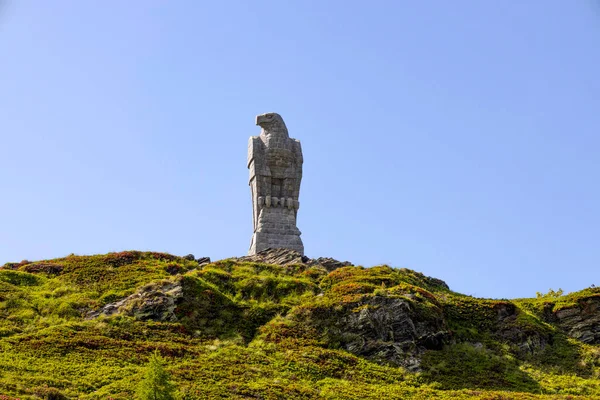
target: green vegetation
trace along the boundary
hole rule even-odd
[[[600,347],[575,340],[549,318],[556,311],[577,306],[600,295],[600,289],[590,288],[577,293],[511,301],[473,298],[452,292],[443,282],[408,269],[345,267],[328,273],[324,268],[304,265],[282,266],[224,260],[200,267],[193,261],[163,253],[129,251],[90,256],[74,256],[44,261],[7,264],[0,270],[0,400],[25,399],[131,399],[149,387],[149,382],[165,382],[168,375],[180,399],[488,399],[591,399],[600,397]],[[392,342],[400,338],[362,323],[368,318],[393,317],[402,311],[418,331],[442,332],[434,342],[417,335],[415,344],[405,346],[420,360],[414,373],[403,367],[404,359],[391,357]],[[182,289],[184,295],[176,298],[171,318],[168,296],[161,292],[165,287]],[[133,295],[116,314],[106,316],[100,312],[104,307]],[[392,316],[382,312],[390,308]],[[150,301],[151,307],[140,311]]]
[[[156,350],[152,355],[148,364],[144,377],[138,386],[138,390],[137,395],[139,400],[175,400],[175,386],[170,382],[169,375],[163,368],[163,361],[158,352]]]
[[[556,292],[551,289],[547,294],[538,294],[537,298],[527,299],[518,299],[514,302],[521,307],[525,308],[538,315],[543,316],[545,312],[554,312],[566,308],[577,306],[579,302],[592,298],[600,298],[600,287],[590,287],[577,292],[562,295],[562,290],[560,289]]]

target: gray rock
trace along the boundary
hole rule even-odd
[[[101,310],[87,312],[86,319],[92,319],[101,316],[109,316],[117,314],[124,314],[132,316],[140,320],[169,321],[177,321],[175,311],[177,304],[183,297],[183,290],[180,278],[175,280],[165,280],[152,283],[141,288],[136,293],[116,302],[105,305]]]
[[[309,266],[322,266],[329,272],[344,266],[352,266],[353,264],[347,261],[342,262],[328,257],[320,257],[316,259],[312,259],[294,250],[283,248],[268,248],[255,254],[237,258],[238,261],[247,262],[257,262],[271,264],[282,265],[303,264]]]
[[[353,264],[348,261],[339,261],[332,258],[326,257],[320,257],[309,262],[313,265],[320,265],[324,267],[328,272],[330,272],[338,268],[346,266],[352,266]]]
[[[600,295],[579,299],[577,305],[559,310],[550,315],[547,320],[554,322],[570,336],[583,342],[590,344],[600,344]]]
[[[211,261],[210,257],[203,257],[196,259],[196,262],[200,265],[202,265],[210,263]]]
[[[193,254],[189,254],[183,257],[181,257],[187,260],[192,261],[196,260],[195,259],[195,256]]]
[[[268,248],[254,254],[238,258],[237,261],[248,262],[254,262],[270,264],[283,265],[302,264],[306,264],[310,259],[297,251],[283,248]]]
[[[504,342],[511,344],[518,355],[525,356],[538,353],[545,349],[552,341],[551,333],[548,331],[541,331],[538,329],[529,328],[517,322],[518,315],[522,312],[512,303],[500,303],[494,306],[497,316],[496,326],[491,334]]]
[[[311,326],[326,337],[329,343],[337,344],[346,350],[374,361],[399,365],[413,371],[419,370],[421,354],[428,349],[440,349],[451,339],[441,311],[436,315],[425,315],[414,307],[412,303],[404,298],[381,296],[368,296],[354,302],[324,309],[319,307],[294,313],[289,317],[303,325]]]

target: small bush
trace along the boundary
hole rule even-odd
[[[160,356],[156,350],[152,355],[147,366],[143,379],[138,386],[137,397],[140,400],[175,400],[175,387],[170,381],[170,377],[163,367],[164,360]]]
[[[36,396],[42,399],[47,400],[68,400],[68,398],[57,389],[52,387],[43,386],[34,389],[33,391]]]
[[[34,275],[29,273],[11,270],[0,270],[0,280],[17,286],[34,286],[40,284],[42,280],[38,277]]]

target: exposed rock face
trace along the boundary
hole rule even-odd
[[[563,329],[568,335],[583,342],[590,344],[600,344],[600,295],[580,299],[575,306],[561,309],[550,313],[546,312],[546,318],[549,322],[553,322]]]
[[[101,310],[89,312],[86,316],[86,319],[90,319],[95,318],[101,315],[109,316],[121,313],[132,316],[140,320],[169,321],[173,321],[177,320],[175,313],[176,305],[183,296],[182,280],[178,279],[174,281],[167,280],[154,283],[145,286],[139,290],[134,294],[116,302],[105,305]]]
[[[296,222],[297,213],[299,208],[299,196],[303,159],[301,146],[299,141],[289,137],[287,128],[281,116],[275,113],[268,113],[256,116],[256,124],[262,127],[260,135],[251,137],[248,144],[248,166],[250,174],[249,181],[252,196],[254,232],[248,254],[252,255],[268,248],[289,248],[303,254],[304,248]]]
[[[512,303],[504,303],[493,307],[497,313],[497,326],[492,335],[504,341],[516,346],[516,351],[519,355],[524,356],[537,353],[545,348],[552,340],[550,331],[541,331],[538,329],[528,329],[521,324],[516,323],[518,316],[521,311]]]
[[[291,316],[302,324],[311,326],[324,335],[329,343],[337,343],[343,348],[355,354],[375,361],[401,365],[411,370],[419,370],[419,356],[427,349],[440,349],[450,338],[441,312],[426,315],[415,308],[414,304],[404,298],[383,296],[369,296],[355,302],[348,303],[335,307],[304,309]]]
[[[237,261],[252,262],[257,262],[271,264],[282,265],[305,264],[309,266],[314,266],[319,265],[324,267],[329,272],[344,266],[352,266],[353,264],[347,261],[342,262],[331,258],[326,258],[320,257],[316,259],[311,259],[294,250],[282,248],[269,248],[255,254],[238,258]]]
[[[416,369],[420,366],[418,356],[426,349],[440,349],[449,336],[446,330],[443,318],[425,318],[417,313],[408,301],[402,299],[376,296],[371,298],[361,307],[360,311],[346,314],[340,321],[340,325],[345,348],[355,354],[378,360],[383,360],[404,366],[410,369]]]

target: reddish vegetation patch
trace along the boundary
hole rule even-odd
[[[50,387],[46,384],[42,386],[36,387],[32,389],[28,389],[27,391],[34,394],[36,398],[46,399],[51,400],[67,400],[69,399],[56,388]]]
[[[166,266],[166,272],[170,274],[170,275],[174,275],[179,274],[184,272],[184,269],[179,265],[175,263],[172,263]]]
[[[378,287],[372,284],[359,282],[349,282],[351,283],[341,284],[335,285],[330,291],[338,295],[363,294],[369,294],[373,292]]]
[[[402,283],[393,287],[388,290],[389,294],[395,295],[410,294],[418,294],[437,306],[441,306],[436,296],[430,292],[420,287],[409,284]]]
[[[150,257],[160,260],[167,261],[174,261],[179,259],[182,257],[180,257],[166,253],[158,252],[151,252],[149,253]]]
[[[119,267],[124,265],[131,264],[136,261],[140,259],[142,255],[142,253],[138,251],[122,251],[124,252],[109,253],[104,256],[103,262],[110,265],[114,267]]]
[[[428,291],[419,287],[415,287],[415,291],[422,295],[422,296],[426,298],[433,303],[437,305],[439,305],[437,298],[431,293]]]
[[[291,343],[295,341],[302,342],[306,345],[319,345],[315,338],[319,337],[318,332],[313,328],[306,325],[292,324],[289,320],[275,319],[259,328],[261,334],[263,339],[269,342],[276,343],[282,343],[286,342]]]
[[[15,270],[23,266],[31,263],[30,261],[26,260],[22,260],[21,262],[17,263],[12,262],[6,263],[2,266],[0,266],[1,269],[6,269]],[[2,400],[1,397],[0,400]]]
[[[61,265],[49,263],[31,263],[33,264],[28,264],[23,267],[22,270],[29,273],[39,273],[58,274],[63,271],[63,266]]]
[[[332,283],[336,283],[350,278],[364,271],[360,269],[355,267],[344,267],[333,271],[328,276]]]

